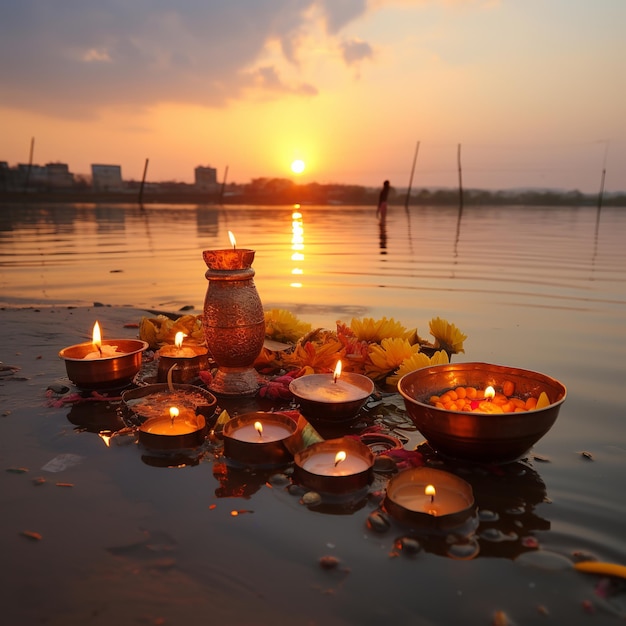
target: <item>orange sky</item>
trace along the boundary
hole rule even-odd
[[[358,184],[376,187],[387,177],[397,188],[408,184],[416,142],[421,142],[413,187],[457,185],[457,146],[461,143],[464,186],[485,188],[546,187],[596,192],[606,163],[606,190],[626,190],[625,40],[626,4],[621,0],[565,0],[510,2],[494,0],[371,0],[258,3],[254,0],[208,1],[201,8],[189,0],[181,0],[171,9],[124,6],[109,1],[85,2],[66,10],[42,0],[25,0],[10,7],[0,6],[0,49],[10,61],[0,67],[0,116],[3,128],[0,158],[12,165],[28,162],[31,137],[35,137],[34,163],[66,162],[74,174],[89,174],[91,163],[120,164],[124,179],[141,179],[145,158],[149,158],[148,180],[192,181],[196,165],[216,167],[220,181],[228,165],[228,181],[243,183],[257,177],[294,177],[289,166],[296,157],[307,163],[301,182]]]

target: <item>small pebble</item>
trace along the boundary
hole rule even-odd
[[[65,394],[71,390],[67,386],[59,384],[50,384],[47,388],[47,390],[49,390],[56,394],[61,395]]]
[[[396,548],[402,552],[408,555],[412,555],[416,554],[421,551],[421,546],[420,542],[416,539],[411,537],[402,537],[396,541]]]
[[[329,570],[338,568],[339,563],[339,559],[336,557],[331,555],[327,555],[321,557],[319,561],[320,566],[324,569]]]
[[[289,477],[283,473],[277,473],[269,477],[269,481],[270,485],[275,486],[283,486],[290,483]]]
[[[390,524],[387,518],[379,511],[375,511],[368,516],[367,520],[367,524],[368,528],[374,531],[380,533],[385,532],[390,528]]]
[[[291,495],[300,497],[301,496],[305,493],[305,489],[301,486],[296,484],[292,484],[287,487],[287,492]]]
[[[322,499],[319,493],[312,491],[304,493],[301,499],[302,503],[308,506],[316,505],[320,503]]]

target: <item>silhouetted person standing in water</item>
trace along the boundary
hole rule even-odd
[[[385,221],[386,217],[387,209],[387,201],[389,192],[390,184],[388,180],[385,180],[382,188],[379,195],[378,205],[377,207],[376,216],[380,218],[381,221]]]

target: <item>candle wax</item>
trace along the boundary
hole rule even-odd
[[[293,431],[281,424],[277,424],[262,422],[262,436],[260,436],[253,423],[243,425],[232,432],[231,437],[236,440],[254,443],[266,443],[278,441],[285,439],[293,434]]]
[[[468,508],[470,504],[463,494],[444,486],[436,486],[436,495],[431,503],[431,496],[425,494],[425,484],[415,484],[400,485],[393,493],[393,501],[397,504],[411,511],[426,513],[436,516],[446,515],[459,512]]]
[[[339,463],[335,467],[336,450],[329,452],[321,452],[317,454],[313,454],[304,461],[301,468],[313,474],[328,476],[346,476],[363,472],[369,469],[369,464],[365,459],[353,454],[348,454],[345,460]]]
[[[168,345],[162,347],[159,351],[159,355],[172,358],[193,358],[202,354],[206,353],[206,350],[200,347],[196,348],[189,346],[183,346],[179,348],[172,345]]]
[[[306,384],[306,377],[302,377],[301,384],[298,388],[298,395],[305,399],[321,402],[335,403],[355,401],[362,399],[368,394],[362,389],[338,378],[336,383],[333,380],[332,375],[311,375],[311,384]]]
[[[101,346],[101,352],[97,349],[91,352],[87,353],[84,357],[85,360],[92,360],[122,355],[123,353],[117,351],[118,346],[116,346],[106,344]]]
[[[185,420],[181,420],[179,416],[172,424],[172,420],[168,418],[158,419],[153,419],[148,423],[144,424],[142,430],[147,433],[162,435],[177,435],[190,434],[200,429],[197,423],[192,423]]]

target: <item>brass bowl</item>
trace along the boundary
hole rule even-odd
[[[398,383],[398,390],[403,397],[408,414],[417,428],[433,448],[444,455],[455,459],[489,463],[507,463],[520,459],[548,432],[556,420],[561,406],[566,399],[566,388],[562,383],[542,373],[512,367],[483,363],[471,362],[430,366],[413,371],[402,377]],[[460,386],[471,386],[482,389],[491,384],[498,392],[506,380],[515,383],[515,396],[525,398],[531,395],[537,397],[542,391],[546,393],[551,405],[535,410],[512,413],[489,414],[476,412],[451,411],[435,407],[429,403],[429,397]]]
[[[92,342],[86,342],[66,347],[59,352],[59,357],[65,361],[68,378],[77,386],[84,389],[97,389],[121,387],[131,382],[133,378],[140,370],[142,361],[142,354],[149,346],[147,342],[135,339],[102,340],[103,345],[116,345],[120,354],[87,361],[84,357],[94,350]]]

